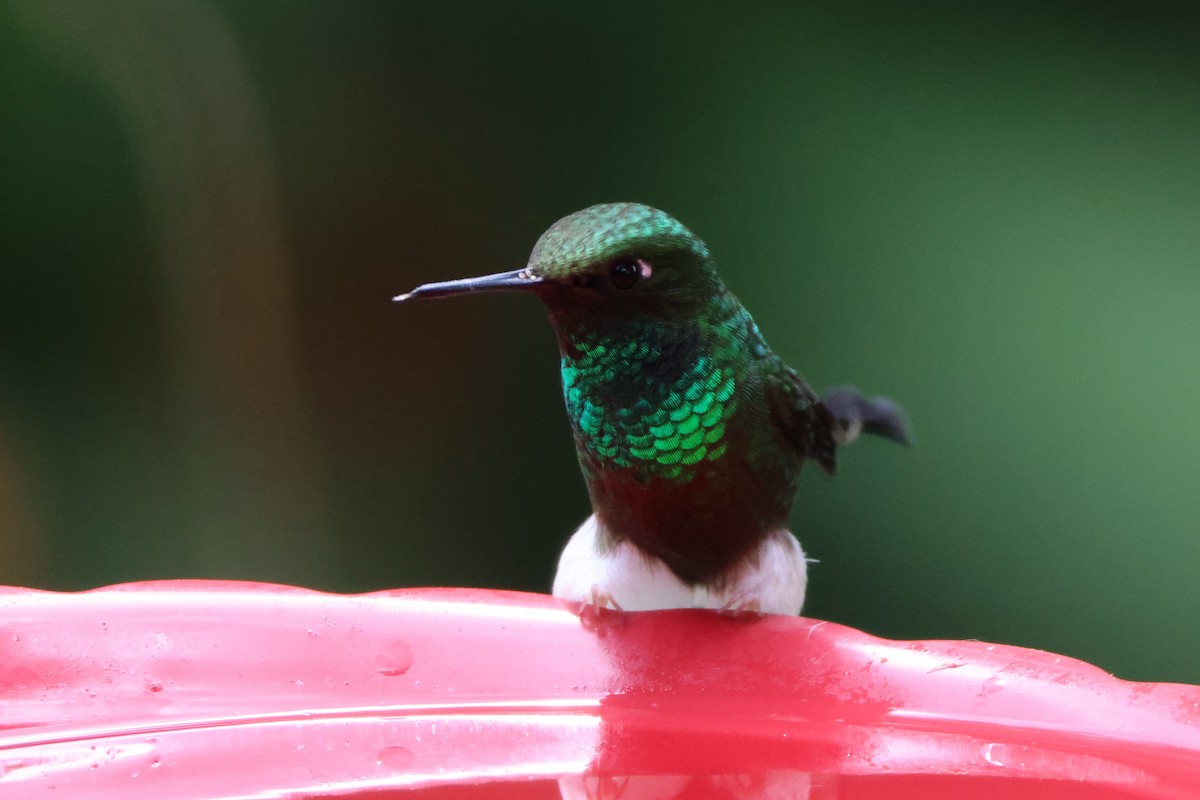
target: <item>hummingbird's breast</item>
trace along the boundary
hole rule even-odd
[[[630,322],[609,328],[587,327],[562,339],[562,375],[565,401],[579,457],[596,515],[607,535],[617,541],[627,539],[666,562],[685,582],[715,582],[772,529],[787,524],[801,460],[779,444],[756,370],[756,360],[767,352],[747,313],[738,306],[720,317],[671,327],[653,322]]]

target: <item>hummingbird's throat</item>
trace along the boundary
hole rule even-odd
[[[580,460],[590,482],[595,471],[627,471],[631,480],[645,483],[655,478],[686,483],[726,455],[729,448],[728,425],[738,406],[737,361],[695,347],[702,340],[690,335],[689,341],[653,335],[657,332],[643,328],[638,335],[611,338],[585,332],[572,338],[563,351],[562,376],[565,401]]]

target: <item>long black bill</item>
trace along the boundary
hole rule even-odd
[[[394,296],[393,301],[402,302],[415,297],[437,298],[484,291],[518,291],[531,289],[544,281],[542,277],[532,274],[526,269],[516,270],[471,278],[424,284],[407,293]]]

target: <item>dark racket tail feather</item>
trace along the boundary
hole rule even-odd
[[[833,435],[838,444],[849,444],[862,432],[881,436],[906,445],[911,441],[911,434],[904,410],[892,400],[884,396],[866,397],[852,387],[838,387],[828,390],[821,398],[821,403],[833,421]]]

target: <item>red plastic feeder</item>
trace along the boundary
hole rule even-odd
[[[1085,663],[1039,651],[964,641],[892,642],[827,622],[787,617],[732,618],[701,611],[606,613],[583,621],[548,596],[438,588],[345,597],[273,585],[193,581],[133,584],[71,594],[0,588],[0,798],[166,799],[335,797],[474,798],[1020,798],[1200,798],[1200,687],[1122,682]]]

